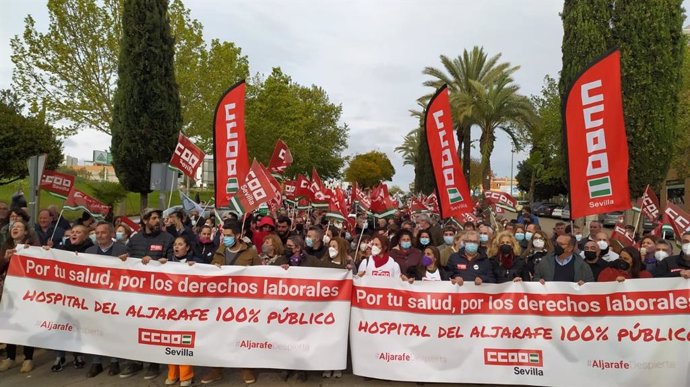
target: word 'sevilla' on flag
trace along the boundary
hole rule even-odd
[[[40,188],[55,196],[65,199],[67,198],[74,187],[75,180],[74,176],[50,170],[44,170],[40,183]]]
[[[250,213],[257,209],[261,204],[266,203],[274,196],[274,189],[269,179],[266,175],[264,167],[258,162],[254,160],[248,174],[246,176],[246,180],[235,195],[231,199],[229,203],[230,209],[239,215]]]
[[[269,169],[270,173],[277,175],[281,175],[285,173],[286,169],[290,167],[293,162],[293,158],[291,153],[287,145],[282,140],[278,140],[271,158],[269,165]]]
[[[191,179],[195,179],[197,170],[201,165],[205,156],[204,152],[199,148],[188,138],[181,133],[178,135],[178,143],[174,151],[170,161],[170,164],[181,171]]]
[[[245,135],[245,100],[246,86],[245,81],[241,81],[224,93],[217,105],[214,117],[214,156],[215,172],[214,176],[215,202],[217,208],[224,208],[229,206],[230,199],[239,189],[244,182],[249,169],[249,165]]]
[[[461,214],[472,211],[472,205],[470,193],[465,177],[461,171],[458,157],[453,124],[451,118],[451,112],[447,84],[439,88],[428,104],[425,114],[425,131],[437,186],[437,196],[440,207],[440,214],[442,218],[459,218]]]
[[[590,66],[578,77],[569,90],[565,104],[565,136],[567,140],[571,213],[572,218],[629,209],[631,205],[628,182],[628,172],[629,158],[622,103],[620,64],[620,51],[614,50]]]

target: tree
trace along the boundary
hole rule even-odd
[[[113,101],[117,79],[117,59],[120,51],[122,8],[123,0],[48,0],[48,10],[50,22],[46,33],[37,32],[35,21],[30,15],[26,17],[24,33],[11,39],[12,59],[15,66],[13,74],[13,88],[34,113],[45,107],[47,122],[64,125],[57,131],[60,136],[72,135],[83,129],[90,128],[109,134],[113,113]],[[201,23],[191,17],[181,0],[171,0],[169,9],[170,23],[175,41],[175,69],[179,85],[185,132],[191,137],[195,137],[202,148],[210,151],[212,112],[222,91],[239,80],[249,76],[248,60],[233,43],[212,40],[209,49],[203,39]]]
[[[53,128],[43,122],[40,117],[26,116],[22,113],[24,106],[18,101],[18,97],[8,90],[1,90],[0,95],[0,141],[4,157],[0,158],[0,185],[5,185],[24,178],[28,176],[27,159],[32,156],[44,153],[48,154],[45,169],[55,170],[63,158],[62,149],[62,142],[56,139]]]
[[[678,178],[683,179],[690,177],[690,47],[686,42],[684,49],[684,55],[682,67],[682,85],[679,94],[678,123],[676,139],[674,143],[674,156],[672,162],[672,166],[675,170]]]
[[[520,150],[522,146],[521,136],[519,132],[527,129],[537,120],[528,98],[518,94],[519,88],[514,82],[510,74],[518,68],[516,67],[504,72],[493,82],[488,87],[476,81],[471,81],[475,96],[475,106],[473,110],[473,116],[482,132],[480,139],[481,161],[481,169],[484,180],[482,185],[484,190],[490,190],[491,166],[490,160],[494,147],[496,138],[495,131],[500,130],[504,132],[510,137],[515,149]]]
[[[120,181],[127,190],[140,193],[140,203],[142,209],[147,206],[147,195],[150,191],[149,180],[151,162],[168,162],[176,144],[178,134],[182,124],[179,96],[174,71],[174,43],[168,23],[167,0],[125,0],[122,18],[122,39],[118,65],[118,78],[113,110],[112,135],[113,166]]]
[[[411,117],[417,117],[419,124],[419,135],[416,153],[415,176],[413,184],[415,193],[423,193],[427,195],[435,191],[437,187],[432,162],[430,156],[428,143],[424,125],[425,121],[425,111],[429,98],[423,97],[417,100],[418,106],[422,107],[422,110],[410,110]]]
[[[673,145],[676,139],[677,130],[678,99],[681,83],[681,75],[684,41],[682,34],[683,13],[682,0],[661,0],[652,2],[631,2],[619,1],[615,2],[612,34],[617,44],[621,49],[621,72],[624,115],[630,154],[630,164],[629,183],[632,197],[640,197],[647,184],[657,187],[665,178],[671,162]]]
[[[271,74],[265,80],[255,76],[247,90],[246,127],[246,136],[250,158],[255,158],[267,165],[270,160],[276,141],[280,139],[285,141],[294,157],[293,165],[285,172],[289,176],[301,172],[310,171],[315,166],[322,178],[338,177],[346,159],[341,155],[347,145],[348,128],[346,124],[339,123],[343,106],[331,103],[325,90],[314,85],[308,87],[297,84],[279,68],[274,68]]]
[[[110,206],[111,210],[108,215],[108,219],[112,217],[114,213],[116,204],[122,201],[126,198],[128,193],[121,184],[113,182],[104,181],[100,182],[91,182],[87,185],[91,187],[94,197],[105,204]]]
[[[421,128],[415,128],[409,132],[403,139],[402,144],[394,149],[394,152],[400,153],[403,159],[403,166],[408,165],[415,166],[418,161],[418,152],[420,137],[423,133]]]
[[[458,141],[458,154],[462,164],[462,169],[465,176],[469,176],[471,160],[470,156],[471,146],[471,128],[476,122],[473,117],[475,96],[475,89],[472,85],[473,80],[487,86],[501,74],[509,69],[509,63],[499,63],[501,53],[489,58],[482,48],[475,46],[469,53],[465,48],[462,55],[454,59],[441,55],[440,60],[447,74],[442,70],[432,67],[426,67],[423,73],[436,79],[425,81],[424,85],[437,89],[444,84],[448,85],[452,113]]]
[[[471,191],[475,191],[481,188],[483,180],[483,176],[481,168],[481,159],[471,158],[470,163],[471,161],[470,173],[469,178],[467,182],[469,187]]]
[[[366,153],[357,155],[353,157],[345,171],[345,180],[349,182],[355,182],[362,187],[369,188],[377,185],[384,181],[390,181],[395,173],[395,170],[386,154],[379,151],[371,151]]]

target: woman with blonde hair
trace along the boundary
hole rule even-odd
[[[502,231],[495,236],[490,242],[488,249],[488,254],[492,263],[497,281],[497,283],[512,281],[516,278],[523,279],[525,268],[525,261],[519,255],[520,247],[518,242],[511,231]]]
[[[277,234],[271,233],[264,237],[263,243],[261,247],[261,252],[260,257],[264,265],[271,265],[286,252],[283,244],[280,238]]]

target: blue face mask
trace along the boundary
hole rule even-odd
[[[411,246],[411,242],[409,241],[401,241],[400,244],[401,248],[405,249],[409,249]]]
[[[69,238],[67,237],[63,237],[62,240],[62,244],[63,246],[66,245],[67,241]]]
[[[535,235],[531,232],[526,232],[525,234],[525,238],[528,242],[529,241],[531,240],[533,235]]]
[[[223,243],[225,247],[230,247],[234,245],[235,243],[235,237],[233,236],[224,236],[223,239]]]
[[[420,241],[421,245],[425,246],[429,245],[430,241],[429,238],[420,238]]]
[[[515,233],[515,237],[517,241],[523,241],[525,238],[525,234],[523,233]]]
[[[489,238],[487,234],[480,234],[479,237],[480,242],[488,242]]]
[[[477,243],[471,242],[467,242],[469,243],[465,243],[465,251],[473,254],[477,252],[478,250],[479,245]]]
[[[116,232],[116,240],[118,241],[122,241],[124,239],[125,233],[123,232]]]
[[[306,238],[305,241],[306,246],[309,247],[313,247],[313,239],[311,238]]]
[[[454,240],[454,236],[445,236],[443,237],[445,245],[453,245]]]

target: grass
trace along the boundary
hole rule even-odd
[[[115,206],[114,211],[114,215],[139,215],[140,211],[139,207],[140,199],[139,193],[129,192],[127,196],[119,205]],[[29,201],[29,183],[27,178],[7,185],[0,185],[0,201],[5,201],[10,205],[11,199],[19,186],[23,188],[26,200]],[[51,205],[61,208],[65,200],[50,194],[45,190],[40,190],[39,208],[45,208]],[[93,197],[93,191],[89,185],[89,181],[77,176],[75,183],[77,189]],[[206,189],[191,189],[189,195],[193,200],[196,193],[199,192],[201,201],[208,201],[213,195],[213,191]],[[149,207],[158,207],[159,195],[158,190],[148,194],[148,201]],[[73,220],[77,218],[81,215],[82,211],[72,211],[66,210],[63,216],[68,219]],[[179,197],[179,193],[176,191],[172,193],[171,206],[180,205],[181,201]],[[167,207],[168,199],[170,194],[168,193],[164,202]]]

